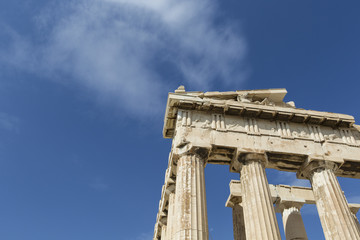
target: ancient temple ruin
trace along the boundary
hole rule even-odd
[[[322,227],[326,239],[360,239],[360,228],[356,213],[360,209],[360,204],[348,204],[336,176],[360,178],[360,126],[356,125],[353,117],[349,115],[315,111],[296,108],[294,102],[282,102],[287,92],[283,89],[277,89],[223,92],[188,92],[181,86],[173,93],[169,93],[165,116],[163,133],[164,137],[173,139],[172,148],[170,153],[155,226],[154,239],[169,240],[205,240],[209,238],[205,189],[204,168],[206,164],[216,164],[229,165],[230,172],[240,172],[240,179],[230,182],[230,194],[225,206],[233,208],[234,239],[262,240],[267,239],[281,239],[275,212],[281,212],[282,216],[286,239],[307,239],[306,231],[299,211],[304,204],[316,204]],[[312,188],[281,185],[274,186],[268,184],[265,168],[271,168],[283,171],[296,172],[298,178],[310,180]]]

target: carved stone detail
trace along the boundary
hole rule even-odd
[[[226,129],[225,120],[223,114],[212,114],[212,119],[211,128],[217,130],[221,131],[225,131]]]
[[[255,118],[246,118],[245,121],[245,128],[248,134],[253,135],[259,135],[261,134],[260,131],[257,121]]]
[[[247,135],[266,136],[280,137],[284,139],[294,139],[309,140],[318,143],[324,143],[343,144],[355,147],[360,147],[360,140],[358,136],[358,132],[350,128],[342,128],[334,129],[330,127],[311,124],[297,123],[286,121],[265,121],[267,120],[251,117],[239,117],[217,113],[208,114],[193,110],[178,110],[177,121],[177,125],[180,127],[189,127],[197,129],[211,129],[222,132],[229,132],[246,133]]]
[[[180,126],[183,126],[188,127],[192,125],[192,112],[190,111],[179,110],[178,113],[177,117],[177,121]]]
[[[292,102],[285,103],[283,100],[286,93],[286,89],[222,92],[187,92],[182,86],[174,93],[170,93],[167,102],[163,132],[164,138],[173,138],[172,149],[159,204],[159,209],[156,219],[154,239],[181,240],[208,240],[209,235],[206,208],[204,169],[205,164],[219,164],[230,165],[230,172],[240,172],[241,177],[240,188],[241,196],[232,196],[230,205],[233,209],[234,227],[234,235],[236,239],[245,238],[243,229],[245,224],[246,239],[280,239],[279,231],[273,204],[284,205],[282,210],[287,238],[307,239],[300,213],[300,208],[292,203],[300,201],[294,196],[306,196],[305,203],[316,203],[326,239],[360,239],[360,234],[343,193],[335,175],[345,177],[360,178],[360,126],[356,125],[353,117],[349,115],[300,109]],[[273,193],[268,184],[265,172],[265,167],[284,171],[297,172],[298,178],[309,178],[314,189],[307,190],[297,187],[276,187],[277,193]],[[300,232],[293,231],[293,224],[300,228]],[[280,190],[285,198],[279,199]]]
[[[287,122],[277,121],[277,125],[278,133],[281,137],[286,138],[293,138],[291,130],[289,124]]]
[[[351,129],[339,129],[341,135],[342,141],[346,144],[353,146],[359,146],[356,141],[354,135],[352,133]]]
[[[325,140],[323,134],[322,134],[320,126],[308,125],[309,131],[312,139],[316,142],[323,142]]]

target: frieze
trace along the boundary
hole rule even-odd
[[[320,143],[324,143],[326,142],[359,147],[360,143],[358,130],[354,131],[355,128],[341,128],[335,129],[331,127],[308,124],[283,121],[272,121],[255,118],[251,118],[214,113],[206,113],[199,111],[187,111],[179,110],[177,118],[177,127],[189,127],[206,129],[216,131],[225,131],[243,133],[250,135],[260,135],[278,137],[286,139],[297,139],[308,140]]]
[[[353,134],[351,129],[345,129],[341,128],[343,129],[339,129],[340,134],[343,142],[346,144],[353,146],[359,146],[359,145],[356,140]]]
[[[281,121],[277,121],[277,131],[280,136],[284,138],[293,138],[293,134],[292,133],[288,122]]]
[[[259,127],[256,119],[254,118],[245,118],[245,129],[247,132],[247,134],[252,135],[261,135]]]
[[[179,110],[177,116],[177,126],[186,126],[188,127],[192,125],[192,117],[191,119],[192,112],[190,111]]]
[[[217,130],[221,131],[225,131],[226,129],[225,121],[224,118],[223,114],[212,114],[212,119],[211,128]]]
[[[316,142],[324,142],[324,140],[325,140],[322,132],[320,126],[312,125],[307,125],[310,133],[311,138]]]
[[[261,119],[267,121],[282,121],[288,123],[305,124],[309,124],[333,128],[352,128],[355,122],[354,118],[350,115],[309,110],[299,108],[295,108],[295,104],[292,102],[283,103],[283,99],[286,93],[286,89],[270,89],[266,90],[241,91],[227,92],[187,92],[181,89],[175,93],[170,93],[166,109],[163,133],[165,138],[174,138],[176,118],[183,113],[179,111],[200,111],[205,113],[220,114],[226,118],[228,116],[252,118]],[[283,137],[295,137],[293,130],[290,134],[282,134]],[[193,126],[184,120],[183,125],[188,126]],[[318,137],[317,142],[325,141],[326,140]],[[317,129],[313,129],[314,136],[318,133]],[[203,122],[204,128],[208,127],[207,123]],[[229,127],[237,129],[239,126],[231,126]],[[210,125],[212,122],[212,118],[208,119]],[[299,137],[302,132],[297,132]],[[286,125],[281,127],[286,129]],[[279,127],[275,126],[276,130]],[[329,139],[332,136],[328,135]],[[350,142],[352,141],[350,135]]]

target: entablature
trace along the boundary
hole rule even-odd
[[[283,99],[286,93],[286,89],[269,89],[267,90],[235,91],[236,92],[190,92],[180,91],[182,92],[169,93],[164,122],[163,134],[165,138],[173,138],[175,130],[176,122],[177,118],[181,112],[186,112],[197,111],[204,112],[216,118],[219,116],[225,116],[245,117],[249,119],[262,119],[270,121],[277,121],[285,123],[284,127],[286,128],[286,123],[303,123],[310,124],[316,126],[325,126],[335,128],[348,128],[352,126],[355,121],[353,117],[349,115],[308,110],[298,108],[292,103],[284,103]],[[183,122],[183,124],[188,124],[188,122]]]
[[[206,162],[212,164],[226,164],[231,166],[230,171],[237,171],[234,167],[239,154],[252,152],[266,154],[268,160],[267,167],[279,170],[297,172],[307,163],[313,160],[320,160],[337,162],[340,165],[336,172],[337,176],[360,178],[360,136],[357,127],[335,129],[327,126],[323,126],[301,123],[270,121],[262,119],[250,119],[245,117],[225,116],[213,118],[213,116],[200,111],[192,111],[191,114],[186,114],[186,124],[182,124],[184,117],[179,117],[176,126],[176,134],[173,141],[173,154],[177,156],[195,149],[206,149],[201,152],[208,154],[206,157]],[[344,129],[347,134],[346,139],[341,132]]]
[[[272,200],[274,204],[280,204],[286,202],[290,202],[294,204],[316,204],[316,203],[312,188],[299,186],[279,185],[275,185],[269,184],[270,192]],[[230,189],[230,193],[225,205],[227,207],[232,207],[236,204],[242,204],[242,195],[241,182],[238,180],[231,180],[230,185],[229,183]],[[356,214],[360,208],[360,204],[356,203],[350,203],[349,207],[352,212]],[[276,212],[280,212],[281,208],[275,207]]]

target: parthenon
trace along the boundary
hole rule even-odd
[[[240,179],[230,181],[230,194],[225,205],[233,209],[233,221],[234,239],[260,240],[265,239],[281,239],[275,212],[282,213],[284,231],[287,239],[308,239],[300,212],[303,204],[316,204],[325,239],[360,239],[360,226],[356,214],[360,207],[357,203],[348,203],[336,176],[355,178],[360,178],[360,126],[356,125],[353,117],[349,115],[301,109],[296,107],[294,102],[283,102],[287,89],[248,90],[225,92],[188,92],[181,86],[173,93],[169,93],[165,115],[163,137],[173,139],[156,221],[153,240],[205,240],[209,239],[204,169],[207,164],[229,165],[230,172],[240,173]],[[266,167],[282,171],[295,172],[298,179],[309,179],[312,188],[269,184],[265,172]]]

